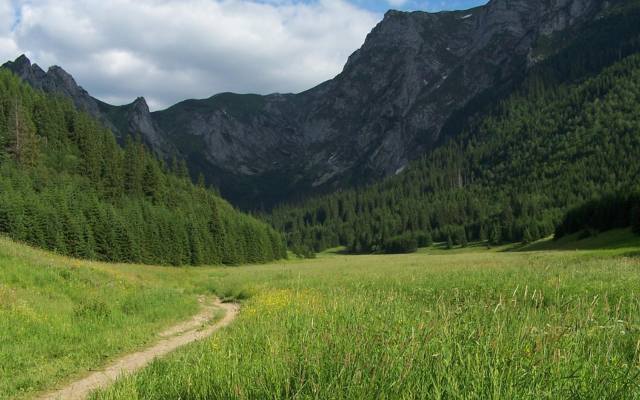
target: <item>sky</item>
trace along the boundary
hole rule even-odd
[[[23,53],[45,70],[51,65],[59,65],[74,76],[77,82],[97,98],[112,104],[126,104],[143,95],[152,110],[161,109],[186,98],[205,98],[224,91],[267,94],[277,92],[285,93],[303,91],[337,75],[342,69],[349,55],[359,47],[387,9],[436,11],[468,8],[484,4],[485,0],[156,0],[0,0],[0,64],[13,59]]]

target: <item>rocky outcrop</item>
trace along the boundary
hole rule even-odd
[[[14,61],[5,63],[2,67],[10,70],[27,82],[33,87],[49,93],[55,93],[63,95],[72,99],[76,107],[96,117],[102,117],[95,99],[85,90],[76,83],[73,77],[61,68],[57,66],[50,67],[47,72],[41,69],[37,64],[33,64],[25,55],[22,55]]]
[[[84,89],[78,85],[72,76],[59,66],[51,66],[46,73],[37,64],[33,64],[25,55],[21,55],[15,61],[5,63],[2,67],[10,70],[32,86],[45,92],[58,94],[70,98],[77,108],[97,118],[116,134],[119,139],[123,139],[126,134],[140,135],[146,143],[161,155],[171,154],[175,153],[175,149],[160,133],[152,117],[145,99],[140,97],[130,104],[122,106],[112,106],[94,98]]]
[[[98,113],[120,132],[138,132],[161,154],[178,153],[187,159],[193,173],[201,172],[232,201],[246,207],[268,206],[285,199],[290,200],[307,193],[367,182],[399,171],[410,161],[431,148],[446,135],[456,133],[444,129],[458,117],[456,113],[488,89],[507,84],[539,59],[532,55],[538,39],[591,20],[608,3],[601,0],[492,0],[487,5],[464,11],[434,13],[389,11],[367,37],[362,47],[350,56],[342,72],[333,79],[307,91],[297,94],[259,96],[225,93],[201,100],[187,100],[162,111],[149,113],[143,99],[119,108],[99,103]],[[95,113],[90,97],[58,68],[45,73],[21,58],[8,66],[34,86],[68,95],[82,109]]]

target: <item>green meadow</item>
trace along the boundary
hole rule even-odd
[[[59,257],[5,240],[0,240],[0,398],[28,397],[77,377],[114,357],[153,341],[161,329],[196,312],[196,296],[211,293],[243,304],[239,315],[232,325],[199,342],[184,347],[131,376],[121,378],[112,388],[92,394],[94,399],[424,399],[609,399],[640,398],[640,238],[627,231],[615,231],[579,241],[538,242],[521,249],[506,247],[490,249],[479,245],[449,251],[436,247],[408,255],[340,256],[339,251],[327,252],[312,260],[292,260],[266,265],[231,267],[163,267],[93,263]]]
[[[87,371],[101,366],[117,355],[131,351],[157,339],[157,333],[173,323],[186,319],[198,311],[197,294],[209,291],[192,283],[195,275],[187,269],[97,263],[63,257],[0,238],[0,399],[24,398],[77,377]]]

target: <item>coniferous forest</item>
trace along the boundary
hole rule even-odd
[[[446,242],[449,246],[466,246],[469,241],[484,241],[489,245],[511,242],[530,242],[553,234],[566,215],[567,210],[590,201],[615,193],[625,195],[640,188],[640,57],[640,35],[637,23],[629,23],[637,14],[627,14],[622,21],[605,21],[594,25],[595,32],[583,34],[580,42],[568,47],[530,72],[510,93],[479,112],[469,113],[460,132],[399,174],[373,186],[344,191],[277,208],[269,217],[276,228],[286,233],[290,248],[301,255],[340,245],[355,253],[411,251],[432,241]],[[638,207],[629,205],[628,211],[638,231]],[[567,230],[561,226],[558,233]]]
[[[184,162],[163,163],[138,141],[128,138],[123,148],[118,145],[113,134],[86,114],[76,111],[69,100],[44,94],[29,87],[8,71],[0,70],[0,211],[0,231],[15,239],[71,256],[108,261],[182,265],[256,263],[286,257],[286,247],[281,235],[264,223],[237,211],[204,186],[191,184]]]

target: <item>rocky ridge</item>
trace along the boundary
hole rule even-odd
[[[111,106],[93,98],[59,67],[51,67],[47,73],[23,57],[4,65],[35,87],[69,96],[78,107],[101,119],[118,134],[137,133],[161,155],[175,154],[186,159],[193,173],[203,172],[208,181],[218,186],[224,196],[243,207],[260,208],[285,200],[290,201],[308,194],[366,182],[399,172],[409,162],[435,146],[446,136],[455,133],[454,126],[461,110],[488,90],[509,84],[541,58],[534,54],[538,39],[589,22],[610,3],[602,0],[492,0],[487,5],[463,11],[433,13],[389,11],[367,37],[363,46],[350,56],[342,72],[334,78],[300,94],[244,95],[223,92],[207,99],[183,101],[165,110],[150,113],[142,97],[126,106]]]

